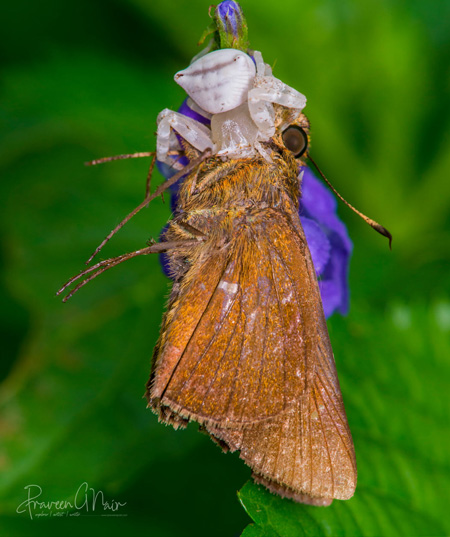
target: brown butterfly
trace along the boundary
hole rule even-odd
[[[348,499],[354,494],[357,478],[355,453],[342,399],[315,271],[300,220],[301,180],[297,170],[306,163],[309,125],[306,115],[275,104],[275,135],[263,146],[268,159],[262,156],[224,160],[207,150],[201,153],[181,138],[182,148],[190,163],[150,195],[149,182],[155,159],[154,153],[138,153],[100,159],[89,164],[125,158],[152,156],[145,200],[112,231],[89,259],[89,263],[103,246],[131,217],[183,177],[176,212],[161,241],[139,250],[97,263],[69,280],[57,293],[62,293],[74,282],[85,277],[63,300],[68,299],[81,287],[106,270],[130,258],[151,253],[166,252],[174,282],[154,354],[151,374],[146,393],[148,404],[158,415],[160,420],[177,428],[195,420],[224,451],[240,451],[240,457],[252,468],[254,480],[281,496],[312,505],[328,505],[335,499]],[[350,206],[373,227],[391,240],[389,231]]]
[[[293,118],[290,125],[281,132],[280,127],[286,124],[287,109],[277,106],[277,132],[267,147],[270,151],[272,164],[263,158],[227,160],[211,157],[201,163],[184,181],[179,194],[178,209],[165,234],[164,241],[180,245],[168,252],[174,283],[154,354],[152,371],[147,392],[149,404],[163,422],[182,428],[191,420],[197,421],[224,450],[240,451],[240,456],[252,469],[254,479],[274,492],[297,501],[317,505],[329,505],[333,499],[348,499],[353,495],[356,484],[356,462],[353,444],[344,408],[315,272],[299,216],[300,182],[298,171],[305,155],[310,124],[303,114]],[[185,143],[186,154],[192,161],[200,154]]]

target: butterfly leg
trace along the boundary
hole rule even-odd
[[[201,238],[189,241],[175,241],[154,243],[145,248],[102,261],[81,272],[75,276],[71,278],[55,293],[59,295],[65,292],[67,288],[71,286],[75,282],[82,279],[63,299],[64,303],[75,294],[78,290],[100,274],[117,265],[132,258],[142,255],[147,255],[153,253],[159,253],[179,248],[193,245],[197,245]]]

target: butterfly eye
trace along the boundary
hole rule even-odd
[[[300,157],[306,151],[308,143],[308,138],[306,133],[300,126],[292,125],[285,129],[282,135],[283,142],[286,148],[293,153],[296,158]]]

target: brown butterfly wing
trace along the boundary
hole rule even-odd
[[[346,418],[314,270],[298,217],[291,218],[274,210],[250,212],[235,232],[228,248],[204,254],[188,274],[169,310],[163,327],[150,386],[149,401],[164,416],[168,413],[201,422],[213,437],[222,441],[232,450],[240,450],[242,459],[252,467],[256,479],[280,494],[302,501],[306,498],[349,498],[353,493],[356,482],[356,466],[352,441]]]
[[[272,419],[249,426],[242,430],[233,430],[222,428],[207,428],[208,432],[215,438],[226,444],[231,451],[239,450],[241,458],[252,468],[255,481],[261,483],[274,492],[301,502],[317,505],[329,505],[333,498],[342,499],[349,499],[354,493],[357,475],[354,448],[346,417],[333,359],[320,344],[317,353],[313,385],[299,401],[297,406]],[[328,343],[328,334],[323,331],[323,341]]]
[[[279,416],[238,429],[219,427],[205,427],[212,437],[219,440],[233,451],[239,450],[241,458],[252,468],[254,479],[274,492],[301,502],[317,505],[329,505],[333,498],[348,499],[354,494],[357,476],[355,453],[343,403],[314,269],[309,251],[299,251],[297,237],[304,238],[300,222],[293,219],[295,230],[281,236],[276,228],[269,237],[272,242],[270,253],[274,269],[273,279],[278,282],[279,302],[282,303],[292,290],[278,277],[284,273],[297,283],[298,299],[303,311],[311,303],[315,313],[314,324],[306,326],[310,342],[308,349],[308,380],[306,388],[298,397],[296,405],[287,409]]]
[[[307,273],[303,274],[299,284],[271,251],[274,246],[265,238],[274,234],[273,240],[284,241],[282,234],[290,231],[280,225],[281,219],[275,211],[266,211],[257,216],[247,216],[250,222],[241,226],[227,249],[206,255],[195,277],[188,276],[189,283],[169,310],[168,320],[163,327],[150,394],[150,398],[182,415],[210,425],[241,426],[278,415],[296,404],[306,385],[311,352],[307,329],[315,320],[313,303],[307,299]],[[288,255],[302,255],[300,249],[305,247],[299,240],[295,251]]]

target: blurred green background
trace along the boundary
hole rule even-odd
[[[208,1],[84,0],[62,2],[17,0],[3,4],[0,20],[1,322],[2,348],[0,398],[0,534],[6,536],[76,535],[95,536],[238,536],[251,520],[235,495],[251,474],[237,455],[225,455],[193,425],[178,433],[159,424],[142,399],[168,287],[155,256],[137,258],[99,277],[66,304],[55,298],[57,287],[83,267],[83,262],[112,227],[143,199],[148,162],[142,160],[113,163],[86,169],[82,162],[98,157],[154,149],[157,113],[165,107],[177,109],[184,95],[172,78],[198,51],[196,43],[208,23]],[[450,488],[448,374],[450,370],[450,3],[445,0],[366,0],[265,1],[243,0],[251,44],[274,66],[275,75],[308,96],[307,112],[312,124],[312,155],[346,200],[387,227],[394,236],[393,249],[342,204],[339,211],[348,226],[355,248],[351,266],[351,311],[346,318],[336,316],[328,321],[358,461],[359,483],[354,499],[324,509],[295,505],[246,484],[240,498],[257,524],[246,528],[245,536],[355,535],[359,536],[449,535],[448,497]],[[102,518],[100,509],[76,518],[34,518],[15,512],[31,483],[42,487],[41,501],[71,500],[82,482],[127,505],[117,511],[127,516]],[[141,248],[150,237],[156,238],[170,215],[169,203],[157,200],[119,232],[102,253],[104,258]],[[154,185],[163,179],[155,172]]]

